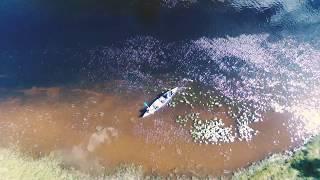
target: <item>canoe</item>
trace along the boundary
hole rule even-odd
[[[158,98],[149,106],[147,108],[145,112],[143,113],[142,118],[144,118],[153,114],[160,109],[170,102],[170,101],[173,97],[178,91],[179,88],[177,87],[174,88],[168,91],[163,94]]]

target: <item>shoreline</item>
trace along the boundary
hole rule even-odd
[[[242,180],[240,179],[281,178],[311,177],[319,175],[319,161],[318,157],[320,149],[320,134],[311,139],[308,143],[300,147],[280,153],[275,153],[264,159],[253,163],[247,167],[236,170],[229,175],[214,177],[209,175],[203,176],[199,176],[187,174],[176,174],[173,172],[166,176],[162,176],[154,174],[145,174],[140,166],[130,165],[121,165],[114,169],[104,169],[102,173],[92,174],[62,165],[64,164],[58,158],[51,155],[43,157],[39,159],[35,159],[20,152],[15,148],[0,148],[0,175],[5,179],[15,179],[23,177],[23,179],[33,178],[48,179],[113,179],[159,179],[172,178],[179,179],[187,178],[208,179],[213,178]],[[308,164],[309,169],[305,169]],[[310,170],[310,164],[313,169]]]

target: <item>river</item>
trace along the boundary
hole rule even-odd
[[[202,1],[157,0],[153,1],[71,1],[67,3],[60,1],[5,1],[0,2],[0,63],[0,144],[5,147],[15,145],[37,157],[52,154],[63,158],[65,163],[85,171],[93,171],[105,168],[113,168],[124,163],[141,165],[147,173],[164,174],[175,173],[203,175],[207,174],[216,175],[228,174],[237,169],[264,158],[272,153],[281,152],[298,146],[319,132],[320,68],[320,5],[316,0],[294,1],[285,0],[243,1],[232,0]],[[169,105],[150,117],[143,119],[138,117],[144,102],[149,102],[162,92],[177,86],[182,89]],[[221,131],[208,137],[197,130],[196,126],[208,128],[210,122],[222,122],[213,126]]]

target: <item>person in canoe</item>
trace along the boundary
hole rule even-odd
[[[157,99],[149,106],[145,103],[145,104],[147,107],[146,111],[143,113],[142,118],[144,118],[153,114],[161,108],[168,104],[173,97],[178,91],[179,88],[177,87],[174,88],[168,91],[162,95]]]

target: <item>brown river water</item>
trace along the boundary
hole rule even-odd
[[[116,0],[94,1],[90,0],[52,1],[40,0],[24,1],[1,0],[0,5],[0,85],[0,148],[12,147],[36,158],[40,158],[49,155],[62,159],[63,165],[94,173],[115,168],[122,164],[141,165],[147,174],[167,175],[171,173],[202,175],[227,175],[239,168],[245,167],[272,154],[293,148],[320,132],[320,24],[319,1],[265,0],[213,0],[209,1],[183,0]],[[139,119],[140,111],[145,101],[149,102],[167,88],[189,86],[188,82],[197,82],[200,88],[185,95],[180,94],[175,97],[176,105],[166,107],[148,118]],[[186,115],[200,113],[201,122],[182,126]],[[231,142],[206,145],[208,134],[219,140]],[[206,92],[206,96],[200,96],[198,92]],[[194,131],[198,126],[201,131]]]
[[[247,166],[251,163],[264,158],[272,153],[283,151],[293,146],[290,140],[290,134],[287,128],[287,121],[290,115],[272,112],[266,113],[262,122],[257,122],[249,125],[260,132],[250,141],[237,141],[228,144],[210,145],[198,144],[193,141],[187,128],[181,126],[174,121],[178,113],[191,111],[200,112],[200,116],[205,118],[215,116],[221,118],[227,124],[234,123],[225,113],[223,107],[213,112],[207,112],[199,108],[190,109],[180,106],[174,108],[168,107],[162,109],[154,115],[144,119],[139,118],[139,110],[146,99],[152,99],[157,93],[146,95],[138,91],[106,92],[84,89],[57,87],[50,88],[35,88],[24,90],[12,90],[4,94],[0,102],[0,141],[3,147],[14,145],[38,157],[50,154],[54,154],[62,157],[65,163],[85,171],[94,171],[104,168],[114,168],[121,164],[132,164],[141,165],[146,172],[165,175],[171,173],[179,173],[201,175],[209,174],[214,175],[227,174],[239,168]]]

